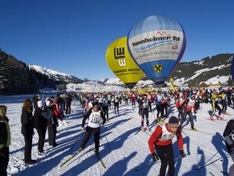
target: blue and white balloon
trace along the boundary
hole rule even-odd
[[[167,17],[161,16],[150,16],[133,26],[128,35],[128,47],[131,55],[134,60],[145,74],[157,85],[162,85],[168,78],[174,69],[181,59],[185,50],[186,46],[186,39],[184,31],[181,25],[175,20]]]

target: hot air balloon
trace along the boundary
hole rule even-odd
[[[149,16],[133,26],[129,32],[128,37],[128,47],[131,55],[133,59],[138,65],[145,74],[157,85],[162,85],[168,78],[174,69],[181,59],[185,50],[186,46],[186,39],[184,31],[181,25],[175,20],[167,17],[159,16]]]
[[[234,54],[232,54],[230,58],[231,62],[231,72],[232,80],[234,83]]]
[[[106,61],[109,67],[116,76],[130,89],[132,89],[143,76],[144,74],[143,72],[134,61],[131,56],[128,50],[127,43],[127,38],[126,36],[116,40],[109,45],[106,51]]]

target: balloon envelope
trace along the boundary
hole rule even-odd
[[[116,40],[109,45],[106,51],[106,61],[109,67],[113,72],[128,88],[132,89],[143,76],[144,74],[143,72],[134,61],[131,56],[128,50],[127,43],[127,37],[123,37]]]
[[[186,39],[184,31],[181,25],[175,20],[171,19],[167,17],[159,16],[150,16],[133,26],[128,35],[128,47],[131,55],[133,59],[138,65],[145,74],[157,85],[163,84],[168,78],[174,69],[181,59],[183,55],[184,51],[186,47]]]
[[[234,83],[234,61],[233,57],[234,59],[234,54],[230,56],[232,57],[230,58],[231,60],[231,72],[232,80]]]

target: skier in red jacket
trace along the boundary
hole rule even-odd
[[[165,176],[167,167],[168,164],[169,166],[169,170],[168,172],[169,176],[174,176],[175,174],[174,161],[174,154],[173,150],[172,141],[173,137],[177,136],[178,145],[180,152],[182,158],[186,157],[186,155],[183,149],[183,140],[180,125],[178,120],[175,116],[171,116],[167,124],[162,125],[158,125],[155,129],[155,130],[151,136],[148,141],[149,148],[152,155],[152,158],[154,162],[155,162],[160,159],[161,161],[160,176]]]

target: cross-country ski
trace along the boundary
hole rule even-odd
[[[68,158],[63,161],[60,165],[60,167],[62,167],[70,161],[79,154],[82,150],[79,150],[77,151],[73,154],[69,156],[68,157]]]

